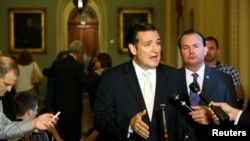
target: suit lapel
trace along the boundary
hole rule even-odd
[[[189,97],[188,90],[190,88],[187,88],[186,77],[185,68],[184,67],[179,70],[181,72],[179,74],[181,75],[180,82],[184,82],[180,84],[179,87],[180,94],[183,99],[190,105]]]
[[[145,102],[144,104],[144,99],[141,91],[138,79],[134,68],[131,61],[130,61],[124,71],[125,71],[125,74],[124,74],[127,81],[132,91],[132,96],[133,94],[136,100],[137,100],[139,105],[141,109],[146,109]]]
[[[163,95],[167,94],[167,91],[166,86],[167,86],[169,85],[165,83],[168,81],[164,81],[167,79],[167,75],[165,75],[157,66],[156,73],[156,84],[155,97],[154,106],[154,110],[155,112],[158,107],[159,109],[159,104],[161,104],[161,100],[163,96]]]
[[[212,79],[210,78],[212,73],[212,69],[210,68],[206,65],[205,66],[205,70],[203,83],[202,92],[204,94],[208,97],[210,97],[209,94],[208,90],[213,88],[211,88],[211,84],[214,83],[210,81],[214,79]],[[202,99],[200,104],[205,105],[207,105],[207,103],[205,103]]]
[[[207,88],[209,88],[210,78],[212,76],[210,76],[212,69],[211,71],[211,67],[210,69],[209,67],[205,65],[205,71],[204,75],[203,86],[202,91],[206,89]]]

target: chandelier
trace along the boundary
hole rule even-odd
[[[87,6],[88,0],[73,0],[73,2],[76,8],[80,14],[81,14],[85,7]]]

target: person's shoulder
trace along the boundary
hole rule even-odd
[[[177,71],[177,68],[176,68],[172,66],[160,63],[157,68],[162,70],[169,71]]]
[[[222,75],[227,74],[222,71],[213,67],[209,67],[208,65],[205,65],[205,70],[206,72],[210,72],[210,74],[217,74]]]
[[[61,62],[60,64],[61,60],[53,60],[51,67],[52,68],[53,68],[61,64]]]
[[[130,66],[130,62],[127,62],[117,65],[105,70],[103,73],[108,74],[116,73],[121,72],[128,69],[128,67],[131,67],[132,63]]]
[[[211,76],[216,76],[217,79],[219,79],[219,77],[224,78],[231,78],[231,75],[228,73],[226,73],[218,69],[206,66],[208,67],[206,67],[208,73],[209,72],[208,74]]]
[[[231,71],[238,72],[236,68],[231,65],[220,62],[220,65],[219,63],[218,68],[222,70],[226,70]]]
[[[127,69],[128,64],[127,63],[123,63],[121,64],[120,64],[116,66],[114,66],[105,70],[106,71],[103,71],[99,78],[100,82],[101,81],[105,80],[105,84],[107,82],[115,82],[115,80],[121,79],[125,77],[123,76],[127,76],[125,75],[131,72],[131,68],[130,71]]]
[[[173,78],[171,77],[176,78],[180,76],[179,73],[178,69],[172,66],[171,66],[164,64],[159,64],[159,66],[157,68],[158,72],[160,72],[164,74],[166,76],[171,76],[169,77]]]
[[[53,62],[54,63],[62,62],[65,58],[63,59],[54,59]]]
[[[218,66],[223,67],[230,68],[234,68],[230,65],[222,62],[221,61],[217,61],[219,62],[218,65]]]

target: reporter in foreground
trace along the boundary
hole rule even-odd
[[[19,122],[9,120],[2,111],[1,113],[0,111],[0,139],[6,139],[20,137],[34,129],[46,130],[50,127],[53,127],[55,123],[56,124],[58,119],[57,118],[55,119],[53,118],[53,114],[43,114],[32,120]],[[11,58],[3,56],[1,56],[0,59],[0,97],[4,96],[6,92],[11,91],[11,90],[19,76],[19,72],[18,68],[16,64]]]
[[[228,114],[228,115],[230,119],[230,121],[234,121],[234,125],[244,125],[242,124],[246,125],[250,124],[250,112],[245,112],[239,109],[233,107],[226,103],[222,102],[212,102],[212,105],[215,106],[219,107]],[[216,120],[218,120],[218,117],[215,115],[213,115],[213,119]]]

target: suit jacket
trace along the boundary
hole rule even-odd
[[[12,121],[15,121],[16,119],[15,104],[13,98],[15,94],[15,91],[13,87],[11,91],[12,92],[7,92],[2,98],[3,113],[5,114],[7,118],[8,118]]]
[[[250,116],[250,112],[243,112],[240,117],[239,120],[238,125],[249,125],[250,123],[250,119],[249,121]]]
[[[207,96],[210,100],[217,102],[225,102],[235,107],[237,107],[236,93],[234,85],[231,76],[213,68],[211,68],[206,65],[205,64],[204,81],[203,79],[202,93]],[[181,111],[180,114],[183,115],[182,122],[179,122],[186,130],[179,131],[181,132],[188,135],[190,140],[191,141],[196,141],[209,139],[209,137],[211,130],[214,126],[215,125],[201,125],[193,121],[193,119],[188,115],[186,111],[185,112]],[[190,106],[188,91],[186,81],[185,67],[178,69],[180,77],[180,82],[182,82],[180,85],[180,92],[183,98],[187,103]],[[200,101],[200,105],[208,105],[206,102],[201,99]],[[228,124],[232,124],[234,123],[230,123]]]
[[[128,134],[129,126],[131,118],[137,114],[138,112],[142,112],[146,107],[137,77],[136,73],[131,61],[125,63],[107,70],[101,75],[101,78],[95,101],[94,110],[95,114],[94,123],[95,128],[100,131],[100,137],[102,137],[102,141],[116,141],[121,140],[140,141],[145,140],[135,133],[131,133],[128,140]],[[168,141],[178,141],[175,137],[176,124],[177,120],[177,112],[175,108],[169,103],[169,99],[173,94],[177,92],[178,85],[177,78],[175,78],[176,69],[162,64],[160,64],[156,69],[156,88],[152,121],[150,122],[148,115],[143,116],[143,121],[150,126],[150,137],[146,141],[163,141],[163,132],[160,126],[160,104],[166,104],[166,108],[167,126],[169,137]]]
[[[100,75],[98,73],[94,72],[93,72],[88,75],[91,79],[92,83],[93,82],[91,87],[88,91],[89,100],[90,108],[93,113],[94,109],[93,111],[94,107],[93,109],[94,106],[94,103],[96,95],[97,90],[99,85],[100,79]]]
[[[83,88],[85,87],[89,87],[90,82],[85,73],[84,74],[84,69],[83,64],[80,63],[73,58],[73,56],[69,55],[66,58],[62,59],[55,60],[52,65],[51,68],[43,70],[43,74],[47,76],[50,76],[54,78],[54,93],[52,105],[55,111],[59,111],[59,110],[64,114],[70,114],[81,115],[83,110],[82,97]]]

